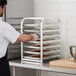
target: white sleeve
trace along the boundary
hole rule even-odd
[[[10,24],[6,23],[3,24],[2,33],[1,34],[12,43],[15,43],[20,34],[20,33],[15,30],[15,28],[13,28]]]

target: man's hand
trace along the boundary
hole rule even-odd
[[[35,41],[39,39],[39,35],[35,34],[31,34],[32,38],[33,37],[32,41]]]

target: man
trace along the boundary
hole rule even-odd
[[[6,52],[7,54],[7,49],[9,42],[14,43],[17,41],[15,40],[25,42],[32,40],[37,40],[38,38],[38,36],[34,34],[29,35],[23,34],[21,34],[14,29],[9,23],[3,22],[1,18],[3,15],[3,11],[7,3],[7,0],[0,0],[0,76],[10,76],[9,64],[8,63],[7,56]]]

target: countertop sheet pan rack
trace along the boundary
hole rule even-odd
[[[59,58],[60,56],[60,50],[61,42],[60,44],[61,39],[60,34],[61,34],[60,25],[60,20],[56,18],[57,19],[48,19],[42,18],[30,17],[26,17],[28,18],[23,18],[21,22],[21,33],[28,34],[39,34],[40,36],[40,37],[37,41],[33,41],[25,42],[26,43],[22,42],[21,43],[21,61],[24,63],[28,63],[42,65],[44,61],[50,60],[52,59]]]

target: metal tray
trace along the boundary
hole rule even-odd
[[[48,45],[50,46],[45,46],[44,45],[43,50],[51,49],[55,48],[53,49],[60,47],[60,45]],[[33,49],[40,50],[40,47],[30,46],[26,46],[24,45],[25,48],[29,48]]]
[[[51,40],[43,41],[43,44],[54,44],[60,42],[60,38],[59,40]],[[29,43],[40,44],[40,41],[29,41]]]
[[[38,50],[39,51],[35,50],[37,51],[31,50],[27,51],[24,51],[24,53],[32,54],[39,55],[41,52]],[[47,54],[56,53],[60,52],[60,50],[46,50],[48,51],[43,51],[43,54]]]
[[[40,58],[31,57],[33,56],[37,56],[35,55],[31,55],[31,56],[27,57],[29,56],[24,56],[24,59],[27,60],[27,59],[32,61],[33,60],[40,60]],[[48,56],[43,58],[43,60],[49,59],[53,58],[60,57],[60,55],[50,55]]]
[[[43,25],[43,29],[46,30],[50,30],[59,29],[61,28],[57,25],[49,24],[45,25]],[[30,27],[28,28],[33,27],[37,30],[40,30],[40,24],[24,24],[25,27]]]

